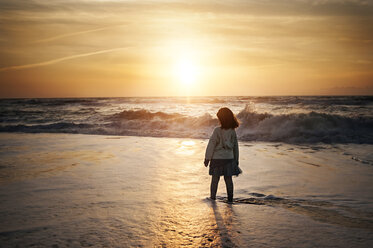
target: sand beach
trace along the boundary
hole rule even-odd
[[[235,189],[234,204],[227,204],[224,180],[220,182],[216,203],[208,199],[210,178],[202,162],[207,139],[193,139],[67,134],[39,134],[1,133],[0,138],[0,239],[2,247],[174,247],[182,246],[191,247],[370,247],[373,243],[373,184],[373,168],[370,164],[372,145],[333,145],[317,144],[305,146],[280,143],[250,142],[240,142],[242,175],[234,179]]]

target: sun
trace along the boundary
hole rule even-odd
[[[175,66],[175,73],[176,77],[180,83],[186,86],[191,85],[192,85],[196,82],[198,73],[197,65],[195,63],[192,59],[184,56],[182,56],[176,61]]]

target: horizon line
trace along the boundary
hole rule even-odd
[[[373,97],[373,94],[335,94],[337,95],[329,94],[301,94],[297,95],[293,94],[295,95],[206,95],[184,96],[167,95],[163,96],[75,96],[53,97],[0,97],[0,100],[7,99],[9,100],[14,99],[65,99],[88,98],[102,98],[100,99],[107,98],[165,98],[163,97],[172,98],[187,98],[210,97],[356,97],[354,96],[359,97],[357,96],[364,97]]]

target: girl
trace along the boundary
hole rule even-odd
[[[221,126],[215,128],[209,140],[206,150],[204,163],[207,168],[210,161],[209,175],[212,175],[212,179],[210,189],[210,198],[214,200],[216,199],[216,194],[220,176],[224,176],[228,198],[228,202],[233,202],[233,188],[232,175],[239,175],[242,171],[239,169],[238,164],[239,153],[237,137],[235,130],[239,125],[239,123],[232,111],[228,108],[225,107],[218,110],[217,116]]]

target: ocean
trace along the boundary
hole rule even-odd
[[[242,124],[237,130],[238,140],[247,141],[259,141],[297,143],[360,143],[373,144],[373,96],[278,96],[274,97],[171,97],[97,98],[29,99],[0,99],[0,132],[53,133],[68,133],[112,135],[149,136],[153,137],[208,138],[214,127],[218,125],[216,114],[219,108],[225,106],[231,108]]]

